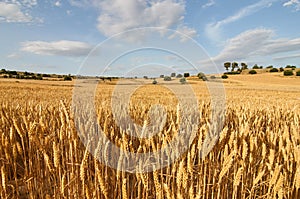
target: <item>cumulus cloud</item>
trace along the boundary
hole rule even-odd
[[[31,41],[23,42],[21,45],[21,51],[29,52],[32,53],[40,55],[48,55],[69,56],[73,57],[78,56],[85,56],[91,51],[93,47],[87,43],[76,41],[61,40],[61,41],[48,42],[42,41]]]
[[[260,1],[254,4],[249,5],[239,10],[239,11],[232,15],[222,20],[212,23],[207,24],[205,30],[206,35],[212,40],[217,40],[217,41],[221,39],[220,32],[221,32],[221,28],[226,25],[234,22],[239,20],[243,18],[251,15],[266,7],[270,7],[271,6],[273,2],[278,1],[276,0],[260,0]]]
[[[81,1],[77,0],[69,0],[70,4],[74,6],[83,7],[91,7],[95,8],[99,11],[99,15],[97,19],[97,27],[100,32],[107,37],[132,29],[144,27],[156,27],[170,29],[174,29],[184,33],[190,36],[195,36],[197,31],[190,27],[188,27],[184,24],[185,6],[185,1],[181,0],[146,0],[148,1],[140,0],[104,0],[100,1],[94,0],[85,0]]]
[[[8,3],[4,2],[0,2],[0,22],[9,22],[7,23],[14,22],[28,22],[32,21],[32,17],[27,13],[23,13],[21,10],[21,6],[17,4]]]
[[[57,1],[53,4],[57,7],[61,7],[61,5],[62,5],[60,1]]]
[[[228,40],[224,46],[223,50],[216,56],[211,59],[219,65],[227,61],[237,61],[248,60],[252,58],[259,59],[259,57],[270,56],[275,58],[272,59],[281,59],[288,58],[288,56],[279,57],[281,53],[288,53],[296,51],[299,51],[300,47],[300,38],[291,39],[285,38],[278,38],[274,39],[275,33],[273,30],[269,29],[260,28],[258,29],[254,29],[246,31]],[[201,63],[204,64],[209,62],[206,60]]]
[[[287,7],[294,6],[297,12],[298,11],[300,10],[300,1],[298,0],[290,0],[286,2],[282,5],[285,7]]]

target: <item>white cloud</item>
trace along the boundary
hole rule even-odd
[[[280,54],[289,53],[294,51],[298,51],[300,48],[300,38],[293,39],[281,38],[274,39],[275,34],[273,30],[261,28],[257,29],[254,29],[246,31],[240,34],[235,37],[228,40],[224,46],[223,50],[216,56],[211,58],[218,66],[227,61],[245,61],[253,59],[258,60],[262,57],[268,57],[266,56],[274,57],[275,55],[279,56],[272,59],[282,59],[287,58],[290,56],[280,56]],[[209,63],[207,59],[201,63],[205,64]],[[291,58],[294,56],[289,57]]]
[[[286,2],[282,5],[285,7],[287,7],[294,6],[297,12],[298,11],[300,10],[300,1],[298,0],[290,0]]]
[[[179,37],[181,42],[184,42],[190,38],[196,37],[197,35],[197,31],[194,29],[184,25],[180,26],[178,26],[175,33],[169,36],[169,37],[167,38],[172,39],[176,37]]]
[[[132,29],[144,27],[156,27],[169,29],[173,29],[181,31],[190,36],[195,36],[196,30],[190,27],[184,26],[185,5],[185,1],[181,0],[125,0],[104,0],[100,1],[94,0],[85,0],[81,1],[77,0],[69,0],[70,4],[74,6],[83,7],[91,7],[96,8],[99,12],[97,27],[100,32],[104,35],[108,37],[113,35],[119,33]],[[139,38],[138,34],[136,38]]]
[[[76,41],[61,40],[61,41],[48,42],[42,41],[33,41],[23,42],[21,45],[21,51],[23,51],[28,52],[40,55],[52,55],[65,56],[69,56],[73,57],[74,56],[86,56],[91,51],[93,47],[87,43]]]
[[[205,8],[210,7],[214,5],[215,5],[215,1],[213,0],[209,0],[206,4],[202,5],[202,8]]]
[[[57,7],[61,7],[61,5],[62,5],[60,1],[57,1],[53,4]]]
[[[16,4],[1,2],[0,3],[0,22],[6,22],[10,23],[11,22],[28,22],[32,21],[32,17],[27,13],[23,13],[21,10],[21,9],[20,5]]]
[[[206,29],[205,27],[205,32],[208,37],[213,40],[221,40],[220,32],[222,27],[226,25],[239,20],[243,18],[253,14],[266,7],[270,7],[271,6],[273,2],[278,1],[276,0],[260,0],[260,1],[254,4],[252,4],[241,9],[237,12],[234,14],[222,20],[212,23],[207,24]]]

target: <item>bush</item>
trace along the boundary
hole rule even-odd
[[[72,77],[70,76],[64,76],[64,81],[72,81]]]
[[[171,73],[171,77],[176,77],[176,73]]]
[[[237,75],[241,73],[238,71],[230,71],[232,72],[227,72],[223,74],[230,75]]]
[[[283,67],[280,67],[279,71],[280,69],[280,72],[282,72],[284,71]]]
[[[258,67],[256,64],[251,68],[254,69],[259,69],[259,65]]]
[[[204,73],[200,72],[200,74],[199,72],[197,76],[199,77],[200,80],[201,78],[203,81],[207,81],[208,80]]]
[[[188,73],[184,73],[184,77],[189,77],[191,75]]]
[[[164,75],[160,75],[160,78],[164,78]]]
[[[178,78],[182,78],[183,77],[182,74],[179,74],[175,77]]]
[[[179,80],[181,84],[185,84],[186,83],[186,79],[184,77]]]
[[[220,77],[223,79],[227,79],[229,77],[225,74],[224,74]]]
[[[278,72],[280,71],[276,68],[272,68],[269,72]]]
[[[268,69],[272,69],[274,67],[271,65],[266,67]]]
[[[153,84],[157,84],[158,82],[154,79],[152,83]]]
[[[256,70],[251,70],[250,69],[249,74],[257,74]]]
[[[284,71],[284,76],[290,76],[294,75],[292,70],[288,70]]]
[[[296,76],[300,76],[300,70],[296,72]]]
[[[216,77],[214,76],[210,76],[211,79],[216,79]]]
[[[164,79],[164,81],[171,81],[172,80],[170,76],[165,76]]]

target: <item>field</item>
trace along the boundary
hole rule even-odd
[[[220,137],[210,152],[202,159],[200,150],[211,126],[210,113],[210,96],[205,82],[192,77],[188,80],[199,102],[199,124],[196,130],[196,136],[188,150],[170,165],[160,169],[143,173],[127,172],[109,167],[97,160],[87,149],[82,142],[75,124],[74,114],[71,108],[74,82],[0,79],[0,136],[0,160],[1,174],[0,197],[5,198],[145,198],[199,198],[203,199],[218,198],[300,198],[300,77],[266,74],[230,76],[224,83],[226,98],[226,113]],[[148,139],[140,139],[126,135],[124,129],[119,127],[114,120],[111,102],[117,80],[100,82],[97,88],[95,102],[98,121],[108,139],[124,150],[136,153],[144,153],[161,149],[169,143],[177,134],[181,122],[177,107],[178,101],[173,93],[163,86],[164,82],[158,78],[159,85],[147,84],[137,89],[130,98],[129,113],[134,122],[142,126],[147,124],[151,105],[158,104],[163,105],[167,116],[164,120],[166,122],[160,133]],[[105,152],[105,158],[112,160],[117,157],[112,151],[99,141],[96,148]],[[89,146],[93,140],[89,136],[93,125],[87,125],[81,129]],[[155,117],[160,117],[157,112]]]

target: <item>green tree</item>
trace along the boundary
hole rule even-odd
[[[231,65],[232,69],[233,72],[235,68],[238,68],[238,63],[237,62],[233,62]]]
[[[224,66],[226,70],[227,72],[229,68],[230,68],[231,64],[230,62],[226,62],[225,61]]]
[[[241,65],[241,70],[243,70],[248,69],[248,65],[246,63],[242,62]]]

